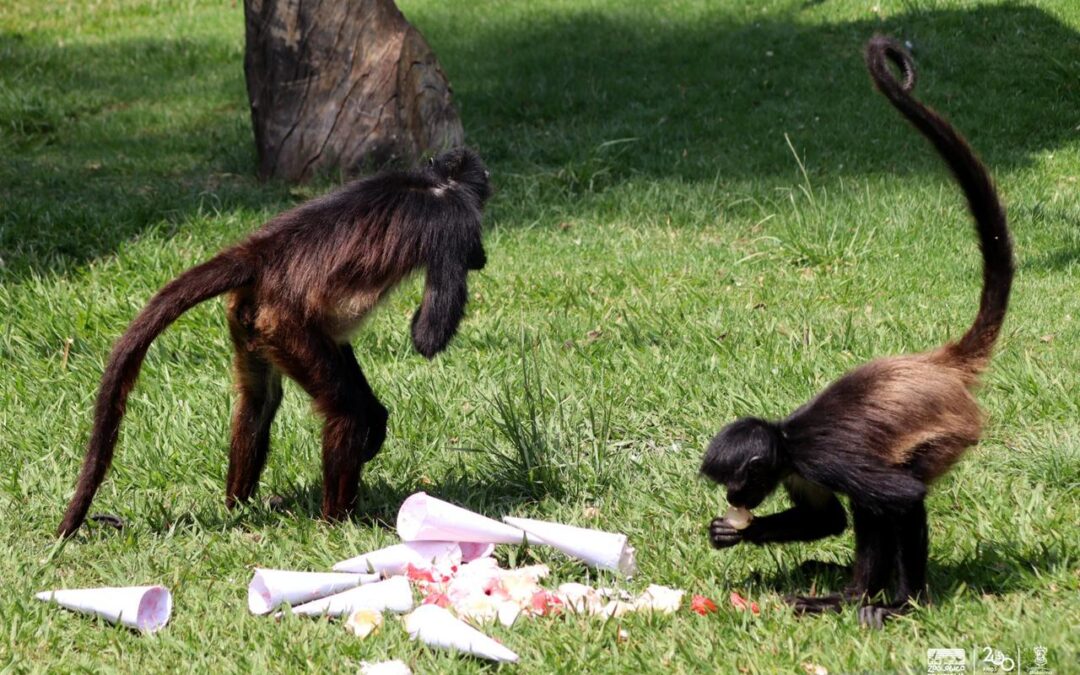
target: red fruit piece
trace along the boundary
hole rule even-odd
[[[410,563],[406,568],[406,573],[407,577],[410,581],[417,582],[423,581],[430,582],[434,582],[434,578],[430,570],[418,568]]]
[[[760,613],[760,609],[757,603],[749,601],[744,598],[736,592],[732,591],[730,595],[730,602],[735,608],[743,611],[748,610],[752,612],[755,616]]]
[[[702,595],[694,595],[689,608],[700,615],[705,615],[717,611],[717,606],[713,601]]]

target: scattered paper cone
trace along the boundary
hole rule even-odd
[[[412,672],[408,665],[399,660],[389,660],[391,661],[373,662],[361,661],[360,666],[359,675],[412,675]]]
[[[398,513],[397,528],[399,535],[405,541],[449,541],[488,544],[521,544],[527,537],[521,530],[420,492],[412,495],[403,502]],[[540,543],[532,536],[527,536],[529,543]]]
[[[525,518],[504,517],[503,520],[529,534],[530,542],[536,536],[544,543],[555,548],[568,555],[579,559],[593,566],[620,572],[628,577],[636,573],[635,550],[628,544],[626,535]]]
[[[422,605],[405,617],[405,627],[412,639],[419,640],[432,647],[454,650],[500,662],[516,662],[520,659],[517,654],[488,636],[452,615],[449,611],[435,605]]]
[[[135,587],[110,587],[60,590],[40,592],[35,595],[37,599],[48,602],[54,602],[67,609],[86,614],[92,614],[137,630],[153,633],[165,626],[171,616],[172,600],[170,592],[162,586],[139,586]]]
[[[490,557],[494,550],[494,543],[458,542],[462,553],[462,563],[468,563],[480,559]]]
[[[402,576],[396,576],[387,580],[361,586],[336,594],[293,607],[291,612],[296,615],[331,616],[349,615],[359,609],[371,609],[377,611],[390,611],[400,613],[408,612],[414,605],[412,592],[408,580]]]
[[[377,582],[380,577],[375,574],[351,574],[293,571],[257,568],[248,587],[248,606],[251,613],[257,615],[266,614],[282,604],[300,604],[340,592],[363,584]]]
[[[390,546],[342,561],[334,565],[332,569],[336,571],[374,573],[390,576],[405,574],[409,565],[424,569],[441,564],[456,565],[463,562],[463,550],[457,542],[434,541],[415,541]]]

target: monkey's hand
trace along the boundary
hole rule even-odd
[[[363,444],[362,462],[368,462],[380,451],[386,437],[389,412],[381,403],[376,402],[368,411],[368,424]]]
[[[744,532],[747,530],[737,530],[725,518],[719,517],[713,520],[710,524],[709,531],[709,538],[713,547],[719,549],[733,546],[744,541]]]

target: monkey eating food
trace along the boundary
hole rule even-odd
[[[709,539],[717,549],[745,542],[758,544],[814,540],[841,533],[847,526],[846,513],[835,493],[848,495],[853,513],[855,556],[852,581],[843,593],[818,597],[796,596],[788,600],[800,614],[839,610],[844,601],[860,601],[859,619],[865,625],[880,627],[887,618],[909,611],[911,604],[925,599],[928,534],[924,498],[929,484],[948,471],[981,436],[982,416],[971,392],[988,363],[1006,313],[1014,269],[1013,254],[1005,214],[987,170],[952,125],[912,96],[916,69],[908,52],[892,39],[876,35],[867,45],[864,58],[876,88],[936,148],[965,194],[975,224],[983,259],[983,287],[975,321],[959,340],[925,353],[874,360],[846,374],[785,419],[773,421],[747,416],[728,425],[710,442],[700,472],[726,488],[728,501],[734,507],[754,509],[782,483],[794,504],[792,509],[753,519],[743,528],[723,517],[711,521]],[[904,77],[899,82],[888,65],[891,60]],[[892,598],[882,598],[891,584],[896,589]]]
[[[60,536],[69,536],[80,527],[111,462],[127,400],[151,342],[183,313],[205,300],[228,292],[227,314],[234,355],[234,371],[237,393],[232,419],[226,503],[229,507],[252,497],[269,452],[269,430],[282,397],[282,374],[296,381],[313,400],[316,411],[323,417],[322,448],[323,489],[321,512],[326,519],[343,518],[354,508],[362,466],[379,452],[385,438],[388,412],[370,388],[347,340],[392,288],[420,267],[426,271],[423,299],[410,324],[414,349],[431,359],[451,341],[466,310],[468,271],[482,269],[487,261],[481,239],[482,210],[491,193],[489,174],[477,153],[457,148],[432,159],[422,170],[386,172],[356,181],[276,216],[246,239],[172,280],[149,301],[114,347],[102,377],[88,448],[75,493],[59,528]]]

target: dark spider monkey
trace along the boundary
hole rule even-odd
[[[354,506],[362,465],[376,455],[385,440],[388,412],[375,397],[347,340],[363,319],[394,286],[419,267],[427,269],[423,300],[410,325],[415,349],[429,359],[444,349],[455,334],[467,304],[467,271],[483,269],[486,259],[481,239],[481,213],[490,193],[489,174],[477,153],[457,148],[431,160],[423,170],[388,172],[353,182],[277,216],[244,240],[175,278],[154,296],[115,345],[101,381],[88,449],[76,491],[59,528],[60,536],[70,536],[82,523],[111,460],[126,402],[151,342],[187,309],[228,291],[228,323],[235,350],[234,369],[238,395],[233,412],[226,503],[230,507],[252,496],[268,455],[270,426],[282,397],[281,375],[291,377],[313,398],[316,410],[324,417],[322,517],[342,519]]]
[[[961,339],[926,353],[875,360],[849,372],[782,421],[743,418],[727,426],[710,443],[700,471],[726,488],[731,506],[753,509],[782,483],[795,505],[786,511],[752,520],[746,529],[738,530],[721,517],[711,521],[710,540],[719,549],[745,541],[757,544],[813,540],[841,533],[846,527],[845,512],[835,493],[849,495],[854,518],[855,558],[852,583],[843,593],[819,597],[798,596],[788,599],[801,614],[837,610],[845,600],[861,601],[860,623],[880,627],[886,618],[906,611],[925,595],[928,536],[924,498],[929,484],[950,469],[966,449],[980,439],[982,415],[970,392],[988,362],[1006,313],[1014,267],[1006,217],[988,173],[961,136],[943,118],[911,96],[916,76],[912,58],[899,43],[878,35],[866,45],[865,60],[875,86],[939,152],[963,190],[976,225],[984,262],[982,298],[974,322]],[[874,604],[895,576],[894,601]],[[900,83],[889,69],[889,60],[904,74]]]

